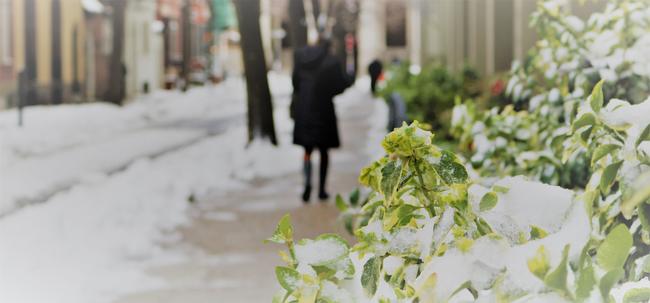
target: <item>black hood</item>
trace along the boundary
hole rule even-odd
[[[322,46],[318,45],[316,46],[307,46],[299,50],[297,56],[298,63],[304,68],[308,69],[312,69],[317,68],[326,56],[327,54],[327,49]]]

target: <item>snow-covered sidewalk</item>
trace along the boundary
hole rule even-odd
[[[74,105],[26,107],[24,115],[26,123],[24,127],[17,127],[17,112],[13,110],[0,113],[0,217],[25,205],[43,202],[53,195],[97,174],[109,173],[126,167],[138,158],[157,155],[183,146],[212,134],[214,125],[224,128],[236,118],[242,120],[245,109],[242,80],[234,79],[220,86],[196,88],[185,94],[177,92],[158,92],[121,108],[113,105],[98,103]],[[184,127],[183,121],[210,121],[205,127]]]
[[[183,94],[156,95],[124,108],[98,104],[33,109],[34,113],[26,112],[27,127],[19,130],[12,126],[12,111],[0,114],[1,154],[0,161],[0,192],[6,207],[15,206],[17,195],[6,198],[13,189],[7,189],[6,183],[25,188],[22,193],[37,196],[53,187],[33,184],[68,184],[67,190],[56,192],[39,203],[22,208],[0,219],[0,302],[52,302],[73,303],[112,302],[122,295],[169,287],[169,281],[147,274],[147,270],[192,259],[198,250],[190,246],[182,231],[196,226],[198,210],[207,203],[215,207],[228,199],[217,199],[231,192],[254,192],[260,197],[265,193],[253,190],[260,181],[279,176],[287,177],[299,171],[300,149],[290,145],[291,123],[288,117],[289,81],[287,77],[272,75],[270,79],[274,94],[276,126],[281,144],[276,148],[260,141],[247,148],[245,124],[231,121],[222,133],[194,127],[197,121],[217,120],[239,115],[242,120],[245,107],[242,81],[234,81],[221,87],[200,89]],[[340,110],[369,100],[358,88],[351,88],[337,103]],[[275,210],[275,202],[236,200],[250,210]],[[213,220],[231,220],[234,216],[228,212],[212,212],[207,217]],[[359,155],[340,153],[339,161],[355,158],[358,167]],[[362,113],[349,119],[367,120],[368,114]],[[228,230],[211,230],[215,234],[227,234]],[[294,197],[292,191],[281,187],[282,192]],[[31,180],[23,184],[10,179]],[[356,182],[356,177],[344,183],[352,183]],[[338,178],[333,171],[332,182]],[[344,144],[346,131],[342,129]]]

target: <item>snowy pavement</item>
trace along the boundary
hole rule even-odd
[[[314,237],[322,233],[331,232],[347,235],[342,227],[342,223],[337,221],[338,212],[332,202],[319,204],[315,199],[308,205],[303,205],[299,198],[302,182],[300,172],[296,170],[274,178],[254,178],[249,187],[239,190],[205,196],[189,209],[193,222],[180,228],[181,236],[172,246],[176,249],[183,248],[187,257],[161,266],[150,267],[146,272],[166,282],[165,286],[128,295],[113,303],[172,303],[189,302],[193,303],[214,302],[269,302],[279,287],[275,278],[274,268],[282,262],[277,252],[284,247],[274,244],[266,244],[262,241],[269,237],[281,217],[287,213],[291,214],[297,238]],[[369,162],[369,152],[375,151],[367,149],[370,139],[382,137],[386,118],[384,104],[355,89],[343,95],[349,100],[337,100],[343,148],[332,153],[329,186],[331,192],[346,194],[356,188],[359,170]],[[292,161],[300,162],[300,155]],[[351,104],[340,104],[353,100]]]
[[[280,146],[275,148],[264,142],[257,142],[246,148],[244,86],[238,79],[216,87],[195,89],[187,93],[158,93],[123,108],[102,104],[91,104],[33,108],[26,110],[26,128],[15,128],[15,112],[0,112],[0,213],[5,215],[0,218],[0,302],[203,302],[201,298],[214,302],[229,295],[227,302],[257,302],[271,297],[267,290],[275,289],[272,270],[278,247],[259,245],[285,210],[305,217],[307,226],[319,215],[325,218],[311,228],[300,228],[318,234],[333,226],[336,213],[330,204],[301,207],[297,199],[301,151],[290,144],[291,125],[287,110],[290,90],[288,77],[270,75],[276,107],[275,116]],[[369,117],[386,115],[383,104],[372,102],[363,87],[354,87],[336,101],[342,119],[341,128],[345,149],[332,155],[331,192],[347,192],[354,186],[359,168],[367,162],[366,138],[369,125],[384,123]],[[256,285],[259,291],[251,292],[249,288]]]
[[[54,107],[43,106],[26,108],[24,115],[26,123],[24,127],[17,127],[15,110],[0,113],[0,217],[27,205],[45,202],[55,194],[69,189],[86,178],[99,174],[109,174],[124,169],[136,160],[145,157],[154,157],[224,131],[229,125],[243,122],[244,105],[241,101],[242,81],[231,81],[222,86],[198,88],[185,95],[175,92],[159,92],[122,108],[107,104],[66,105]]]

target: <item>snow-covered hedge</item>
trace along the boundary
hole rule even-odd
[[[382,143],[387,155],[362,170],[359,180],[369,189],[354,193],[349,202],[337,198],[337,206],[341,209],[358,241],[352,248],[340,236],[329,234],[295,242],[289,216],[283,217],[270,241],[287,245],[287,250],[281,254],[288,265],[276,268],[276,274],[283,291],[275,297],[274,302],[608,302],[644,302],[650,298],[650,282],[645,277],[650,268],[646,249],[638,243],[637,235],[647,235],[647,228],[640,210],[647,208],[648,188],[631,186],[623,199],[613,193],[625,174],[607,170],[609,160],[627,167],[626,171],[637,171],[641,164],[633,160],[620,162],[614,149],[595,162],[606,167],[597,183],[602,185],[579,194],[563,188],[527,180],[523,177],[506,177],[486,187],[472,182],[465,168],[454,154],[440,149],[431,143],[433,135],[414,124],[399,128],[387,135]],[[582,117],[590,113],[613,123],[626,114],[617,110],[634,110],[632,105],[603,109],[585,109]],[[586,140],[604,140],[609,125],[594,119],[592,125],[594,138]],[[576,125],[576,137],[582,137],[586,125]],[[649,131],[639,131],[639,136],[647,136]],[[615,214],[622,209],[624,217]]]
[[[585,22],[562,9],[564,0],[541,1],[531,20],[540,38],[524,62],[512,64],[511,77],[505,92],[515,100],[515,105],[500,109],[495,108],[486,112],[477,111],[471,103],[459,105],[453,111],[452,131],[464,147],[468,148],[472,164],[484,176],[502,176],[524,174],[546,183],[560,185],[567,188],[583,188],[590,174],[588,154],[575,152],[567,161],[562,161],[563,146],[559,143],[567,138],[579,107],[584,104],[589,93],[599,80],[603,80],[602,87],[605,101],[615,98],[629,101],[634,104],[644,101],[650,92],[650,18],[650,7],[646,0],[624,0],[610,1],[603,12],[594,14]]]

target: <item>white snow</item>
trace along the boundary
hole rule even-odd
[[[0,179],[3,207],[14,204],[18,192],[41,194],[62,183],[69,182],[69,189],[58,192],[41,203],[20,208],[0,220],[0,302],[102,303],[111,301],[123,294],[143,291],[161,286],[163,282],[146,275],[143,269],[185,258],[182,253],[162,249],[161,244],[176,242],[179,237],[175,228],[190,221],[192,213],[187,211],[190,196],[199,197],[211,193],[249,186],[247,181],[256,177],[274,177],[298,170],[300,149],[290,144],[291,122],[287,117],[290,82],[289,77],[270,74],[276,105],[276,128],[280,143],[277,148],[271,148],[267,142],[256,142],[247,149],[245,123],[227,123],[223,133],[213,135],[192,122],[233,117],[241,120],[245,109],[243,85],[241,79],[234,79],[219,86],[190,90],[187,94],[159,92],[122,108],[104,104],[88,104],[26,108],[26,128],[15,127],[15,111],[0,112],[0,138],[1,142]],[[147,157],[175,145],[194,139],[198,141],[153,158]],[[211,214],[209,218],[220,220],[234,219],[228,214]],[[123,164],[123,170],[107,173]]]
[[[37,202],[56,192],[80,181],[88,175],[101,174],[127,166],[138,158],[154,155],[209,135],[213,126],[219,126],[219,119],[240,117],[245,111],[245,103],[241,101],[244,95],[242,81],[234,79],[216,87],[207,86],[195,89],[183,94],[179,92],[156,92],[124,107],[101,103],[70,105],[25,107],[24,112],[24,127],[17,127],[17,110],[0,112],[0,215],[13,210],[21,204]],[[232,122],[221,122],[224,129]]]
[[[331,261],[336,260],[348,253],[347,248],[338,241],[333,239],[321,239],[317,240],[308,240],[304,243],[299,243],[295,245],[295,255],[299,263],[303,263],[311,265],[319,265]]]
[[[622,300],[627,292],[633,289],[650,289],[650,281],[647,277],[635,282],[627,282],[620,285],[616,287],[611,290],[611,295],[613,296],[616,303],[622,303],[626,301]]]
[[[570,256],[577,255],[588,239],[590,234],[589,219],[581,203],[573,201],[573,192],[558,187],[527,181],[520,177],[499,180],[496,185],[509,187],[508,193],[499,195],[499,200],[496,207],[482,215],[498,233],[515,234],[528,231],[527,227],[532,224],[547,228],[549,235],[543,239],[535,240],[522,244],[485,237],[478,239],[466,254],[454,248],[443,256],[434,258],[424,265],[422,272],[415,281],[415,286],[422,285],[431,274],[437,274],[437,282],[433,295],[439,300],[446,300],[456,288],[466,281],[471,281],[476,288],[489,287],[497,275],[505,269],[504,285],[508,286],[507,291],[527,291],[536,292],[542,290],[544,286],[542,282],[530,272],[527,266],[527,260],[533,257],[540,246],[544,246],[549,252],[551,263],[556,264],[560,261],[562,250],[567,243],[571,245]],[[470,190],[470,200],[474,196],[479,196],[487,190],[474,185]]]

